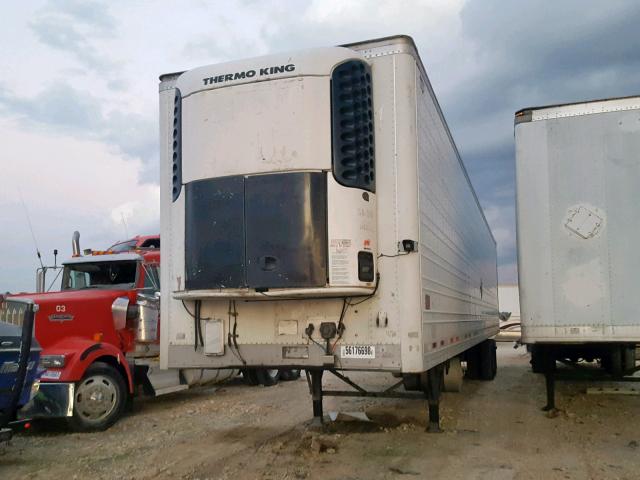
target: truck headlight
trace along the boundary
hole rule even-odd
[[[40,366],[44,368],[60,368],[64,367],[65,363],[65,355],[42,355],[40,359]]]
[[[32,385],[31,388],[30,395],[30,399],[33,399],[37,394],[39,390],[40,386],[40,382],[39,380],[35,380]]]

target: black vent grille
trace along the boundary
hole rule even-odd
[[[182,186],[181,149],[181,92],[176,88],[174,100],[172,142],[172,196],[174,203],[180,195]]]
[[[375,161],[371,70],[368,64],[359,60],[352,60],[344,63],[335,68],[332,75],[331,91],[332,97],[333,172],[337,181],[344,186],[359,188],[375,192]]]

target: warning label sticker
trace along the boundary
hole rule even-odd
[[[350,282],[350,252],[352,244],[351,239],[331,239],[330,244],[330,279],[332,284],[339,285],[348,285]]]

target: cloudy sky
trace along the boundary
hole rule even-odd
[[[489,0],[325,1],[126,1],[34,0],[3,4],[0,74],[0,232],[0,291],[33,291],[37,261],[28,219],[47,263],[53,263],[52,249],[59,248],[61,257],[69,257],[71,233],[80,230],[82,247],[100,248],[133,234],[159,232],[159,209],[157,119],[157,76],[162,73],[185,70],[200,65],[308,47],[333,45],[401,33],[413,35],[498,243],[501,282],[516,281],[515,259],[513,113],[521,107],[607,97],[640,94],[640,3],[631,1],[535,1],[521,2]]]

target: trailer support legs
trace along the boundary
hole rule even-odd
[[[552,348],[546,346],[546,348],[541,348],[540,354],[543,355],[542,360],[545,379],[547,403],[542,410],[553,413],[556,409],[555,398],[555,376],[556,364],[555,353]]]
[[[546,370],[545,375],[547,404],[543,407],[542,411],[552,411],[556,409],[555,402],[555,380],[553,371]]]
[[[438,433],[442,432],[440,425],[440,414],[439,409],[440,401],[440,397],[444,380],[444,365],[442,364],[431,369],[426,372],[426,385],[424,385],[428,406],[428,421],[427,432],[432,433]]]
[[[312,370],[309,372],[311,376],[311,390],[313,406],[313,420],[312,424],[315,426],[320,426],[323,422],[323,398],[322,383],[323,369],[318,370]]]

